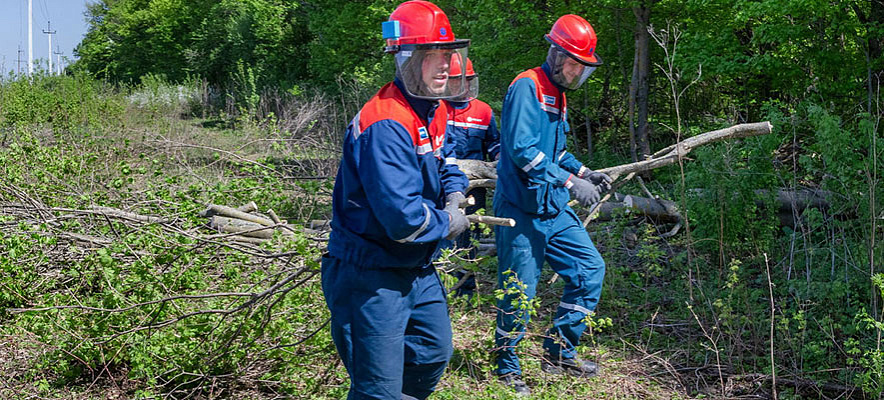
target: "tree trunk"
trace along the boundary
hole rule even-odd
[[[638,7],[634,7],[633,11],[636,17],[635,38],[635,52],[633,74],[633,81],[631,85],[631,111],[634,116],[635,161],[640,161],[650,154],[648,117],[649,113],[649,85],[650,63],[649,49],[650,37],[648,30],[650,14],[650,2],[646,0],[640,3]]]
[[[884,60],[881,59],[884,54],[884,35],[878,35],[877,37],[871,36],[868,39],[869,60],[872,66],[869,82],[869,87],[870,97],[877,95],[881,85],[881,80],[884,74]],[[884,0],[871,0],[870,24],[874,24],[880,26],[884,25]],[[876,102],[870,101],[870,107],[869,112],[873,115],[877,115],[882,112],[880,109],[872,111],[871,106]]]

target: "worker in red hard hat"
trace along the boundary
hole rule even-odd
[[[493,205],[496,216],[515,219],[516,227],[496,227],[495,236],[498,253],[498,284],[501,289],[520,288],[524,283],[529,302],[534,296],[544,261],[564,280],[565,286],[553,325],[543,346],[546,351],[540,366],[548,373],[564,373],[587,377],[598,373],[598,365],[577,357],[576,347],[586,327],[586,317],[593,314],[601,293],[606,264],[569,204],[569,191],[583,206],[599,202],[601,193],[609,189],[611,178],[604,174],[591,171],[566,150],[566,134],[570,129],[567,119],[566,91],[578,89],[602,62],[596,52],[597,35],[588,21],[577,15],[565,15],[557,20],[545,38],[550,44],[546,61],[542,66],[522,72],[511,83],[503,103],[501,126],[501,156],[497,167],[498,177]],[[499,301],[495,339],[497,351],[497,372],[502,382],[521,395],[529,394],[530,390],[521,377],[521,368],[515,348],[523,336],[530,314],[513,306],[513,295],[509,294]]]
[[[463,83],[452,93],[450,67],[452,56],[466,57],[469,40],[456,39],[446,15],[435,5],[426,1],[409,1],[399,5],[382,27],[387,52],[395,56],[396,77],[366,103],[348,126],[333,194],[333,214],[327,254],[322,259],[322,287],[331,315],[331,335],[351,380],[348,399],[424,399],[433,392],[452,354],[452,334],[444,288],[432,263],[443,238],[453,239],[468,228],[469,222],[459,209],[468,181],[455,164],[445,162],[454,157],[445,139],[449,110],[443,99],[461,96]]]
[[[447,140],[453,145],[456,158],[462,160],[496,161],[499,155],[499,135],[493,111],[488,104],[478,99],[479,85],[478,75],[474,69],[472,60],[467,57],[465,68],[459,56],[455,55],[452,60],[449,76],[459,78],[463,75],[464,93],[461,97],[446,100],[451,111]],[[457,249],[468,249],[467,259],[475,259],[478,251],[472,244],[472,239],[478,239],[482,230],[478,226],[461,234],[453,243]],[[476,288],[475,277],[469,272],[460,270],[453,273],[459,279],[455,292],[458,296],[462,295],[471,296]],[[475,198],[475,204],[466,208],[465,212],[469,215],[486,208],[486,188],[472,188],[465,196]],[[460,79],[453,79],[450,83],[453,92],[459,91]]]

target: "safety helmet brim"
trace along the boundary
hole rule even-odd
[[[458,39],[448,42],[438,42],[415,44],[400,44],[388,46],[385,47],[385,53],[394,53],[399,51],[418,50],[432,50],[436,49],[449,50],[457,50],[469,47],[470,43],[470,39]]]
[[[588,57],[578,55],[571,52],[561,46],[552,39],[549,34],[545,34],[543,38],[554,46],[560,51],[575,60],[587,66],[597,67],[603,64],[603,62],[601,58],[598,54],[594,52]]]

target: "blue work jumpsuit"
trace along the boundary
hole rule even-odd
[[[496,227],[495,234],[499,260],[499,288],[517,287],[514,278],[528,286],[526,292],[529,299],[534,297],[544,261],[564,280],[565,286],[553,325],[543,345],[551,358],[576,358],[575,347],[586,327],[584,318],[595,310],[601,293],[605,264],[574,211],[568,205],[569,193],[565,185],[585,167],[565,149],[568,130],[566,99],[563,90],[549,79],[549,66],[543,66],[523,72],[510,85],[503,104],[501,128],[501,157],[497,168],[498,177],[493,206],[496,216],[515,219],[516,227]],[[511,303],[516,296],[508,295],[498,303],[497,326],[495,336],[497,352],[498,374],[522,373],[515,347],[522,338],[530,316]]]
[[[431,395],[452,354],[451,329],[444,288],[431,262],[440,240],[449,233],[449,216],[443,209],[446,194],[464,191],[468,182],[456,165],[446,163],[445,133],[448,109],[444,103],[410,98],[401,88],[401,83],[397,80],[384,86],[359,112],[348,127],[333,193],[333,219],[327,254],[322,261],[322,287],[331,315],[331,335],[351,379],[349,399],[400,399],[404,395],[422,399]]]
[[[448,122],[447,141],[454,146],[454,152],[457,159],[484,160],[493,161],[497,160],[500,148],[499,134],[492,108],[486,103],[477,99],[464,102],[448,102],[451,114]],[[475,227],[462,233],[453,241],[457,248],[470,249],[468,257],[473,260],[476,256],[476,250],[471,244],[471,238],[479,238],[479,228]],[[473,214],[480,209],[486,209],[486,188],[472,188],[465,196],[472,196],[476,201],[475,205],[466,207],[465,214]],[[459,293],[470,294],[476,287],[474,277],[471,277],[458,288]],[[456,271],[455,276],[462,279],[463,271]]]

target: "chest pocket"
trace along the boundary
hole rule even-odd
[[[487,130],[484,130],[476,128],[471,128],[467,130],[465,149],[466,156],[472,159],[483,159],[484,146]]]

